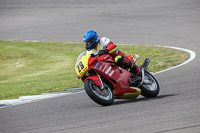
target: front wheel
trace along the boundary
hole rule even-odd
[[[111,90],[108,86],[104,85],[104,86],[103,90],[100,86],[97,86],[95,82],[93,80],[89,79],[87,80],[86,80],[84,84],[84,88],[87,94],[92,100],[101,105],[106,106],[113,104],[114,100],[114,96],[112,91]]]
[[[145,71],[144,74],[144,81],[140,87],[138,87],[142,90],[141,95],[143,95],[143,96],[148,98],[152,97],[156,97],[158,94],[160,90],[159,84],[158,83],[154,76],[149,73],[150,72]]]

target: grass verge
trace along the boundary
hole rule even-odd
[[[57,42],[35,42],[13,41],[6,41],[0,40],[0,100],[18,98],[19,96],[34,95],[48,92],[63,91],[70,88],[79,87],[84,84],[79,80],[78,80],[75,72],[74,67],[76,59],[80,52],[84,50],[84,44],[76,44]],[[135,53],[140,55],[140,59],[136,65],[140,65],[143,61],[145,57],[149,57],[151,61],[149,66],[148,71],[154,72],[162,70],[179,64],[185,61],[189,57],[188,53],[168,48],[140,45],[119,45],[118,48],[122,51],[127,54],[131,54]]]

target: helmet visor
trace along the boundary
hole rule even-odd
[[[87,41],[85,41],[87,47],[88,46],[89,46],[96,40],[93,38]]]

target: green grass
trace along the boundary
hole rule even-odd
[[[140,59],[138,60],[137,65],[141,65],[146,57],[150,58],[150,64],[147,70],[151,72],[155,72],[163,70],[177,65],[182,63],[183,62],[187,59],[189,58],[189,54],[185,52],[182,51],[169,48],[161,47],[157,46],[141,45],[132,45],[132,48],[125,46],[121,45],[117,47],[120,49],[121,49],[126,52],[126,54],[136,53],[136,54],[140,55]]]
[[[30,95],[34,95],[48,92],[63,91],[70,88],[79,87],[83,84],[81,80],[78,80],[75,72],[74,67],[76,59],[80,52],[84,50],[84,44],[74,44],[58,42],[35,42],[13,41],[4,41],[0,40],[0,100],[4,99],[8,99],[17,98],[20,96]],[[149,71],[153,72],[165,69],[170,67],[181,63],[187,59],[189,55],[183,52],[167,48],[150,46],[139,45],[125,46],[120,45],[118,48],[127,54],[135,53],[140,55],[141,59],[138,61],[138,65],[140,65],[145,57],[150,57],[151,61],[149,68]]]

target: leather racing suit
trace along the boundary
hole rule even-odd
[[[112,42],[111,41],[110,39],[106,37],[103,37],[99,39],[99,42],[95,48],[94,48],[98,54],[102,55],[105,54],[109,54],[114,60],[116,64],[123,68],[130,68],[133,73],[137,75],[141,74],[140,73],[140,68],[139,68],[130,60],[133,58],[128,55],[126,55],[118,49],[116,45]]]

